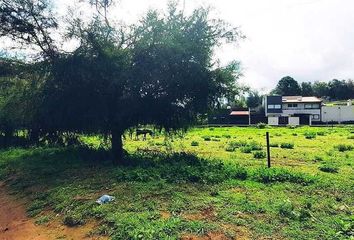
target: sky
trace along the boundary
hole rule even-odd
[[[242,62],[243,76],[239,81],[263,92],[271,90],[281,78],[288,75],[300,82],[307,81],[328,81],[334,78],[341,79],[354,78],[354,0],[185,0],[185,9],[187,13],[199,6],[211,6],[213,10],[213,15],[225,20],[234,26],[238,26],[246,37],[237,45],[227,46],[217,50],[216,54],[223,64],[236,60]],[[168,0],[118,0],[116,6],[111,10],[111,14],[127,22],[134,22],[147,12],[149,8],[166,9]],[[83,0],[54,0],[59,13],[64,14],[68,6],[72,6],[77,2]],[[77,11],[81,10],[73,8]]]

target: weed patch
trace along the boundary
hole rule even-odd
[[[261,168],[254,172],[252,178],[256,180],[257,181],[264,183],[286,182],[301,184],[303,185],[307,185],[313,183],[314,183],[316,178],[309,175],[303,173],[293,172],[289,170],[281,168]]]

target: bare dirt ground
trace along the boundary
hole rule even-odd
[[[57,221],[53,221],[46,225],[36,225],[33,219],[26,217],[25,204],[23,200],[10,195],[3,183],[0,182],[0,240],[54,240],[52,239],[78,240],[82,239],[89,240],[102,240],[107,238],[97,236],[93,237],[88,236],[88,233],[95,227],[94,224],[87,224],[81,227],[68,228]]]

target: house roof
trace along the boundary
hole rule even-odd
[[[230,114],[230,116],[248,116],[249,115],[249,111],[232,111]]]
[[[308,97],[296,96],[282,96],[282,102],[285,103],[299,103],[303,102],[308,103],[321,103],[322,101],[321,99],[313,96]]]

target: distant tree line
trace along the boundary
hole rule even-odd
[[[328,82],[322,82],[318,81],[314,82],[302,82],[300,85],[296,80],[289,76],[285,76],[278,83],[276,87],[270,94],[276,94],[289,96],[294,95],[310,96],[314,96],[323,98],[331,100],[343,100],[354,99],[354,80],[340,80],[334,79]]]
[[[113,0],[80,1],[80,4],[89,4],[96,11],[87,18],[81,18],[73,11],[64,24],[58,20],[52,10],[53,4],[48,0],[0,0],[0,36],[31,51],[36,49],[36,54],[21,61],[4,54],[0,59],[0,134],[2,146],[10,146],[15,136],[24,136],[32,144],[38,144],[44,141],[56,144],[73,144],[78,134],[102,134],[111,141],[113,159],[118,163],[124,162],[122,137],[125,131],[140,124],[150,124],[169,132],[180,129],[184,129],[196,122],[198,118],[228,99],[233,99],[237,91],[237,79],[240,73],[238,63],[234,62],[226,66],[219,66],[213,58],[215,48],[222,44],[235,42],[242,37],[238,29],[230,26],[220,19],[211,19],[208,9],[200,8],[188,16],[178,9],[177,4],[171,3],[166,14],[151,10],[135,24],[127,26],[119,23],[113,24],[109,18],[109,10]],[[79,44],[70,52],[63,49],[64,41],[73,41]]]

